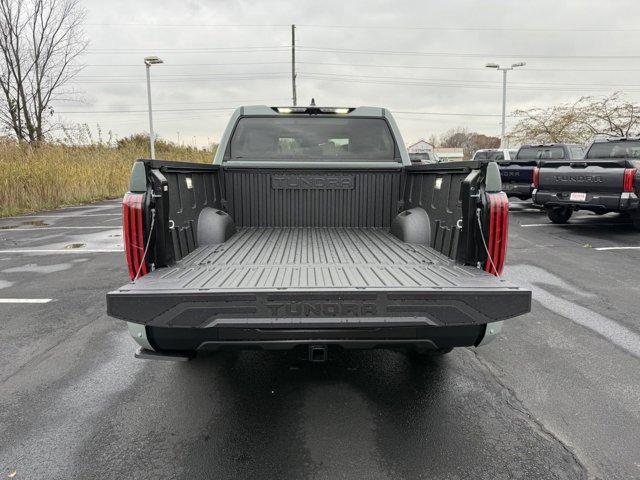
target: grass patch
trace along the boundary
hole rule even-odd
[[[132,164],[136,159],[148,157],[148,150],[144,142],[134,141],[122,141],[114,146],[103,145],[73,146],[58,144],[45,144],[35,148],[25,145],[19,145],[12,142],[0,143],[0,217],[57,208],[61,206],[82,204],[121,196],[127,191]],[[180,146],[165,142],[159,142],[156,146],[156,158],[166,160],[209,163],[213,160],[213,151]]]

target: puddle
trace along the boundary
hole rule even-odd
[[[84,247],[87,245],[84,243],[70,243],[72,244],[65,245],[64,248],[67,249],[75,249]]]
[[[34,220],[30,221],[22,222],[22,225],[36,226],[37,227],[48,226],[49,224],[41,220]]]
[[[17,225],[6,225],[0,226],[0,230],[8,230],[20,228],[26,226],[31,226],[40,227],[49,226],[50,224],[45,222],[41,220],[32,220],[34,221],[29,221],[21,222],[21,224]]]

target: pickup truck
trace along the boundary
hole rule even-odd
[[[518,150],[512,149],[478,149],[474,154],[472,160],[484,160],[493,161],[514,160]]]
[[[189,359],[197,353],[228,348],[299,349],[313,361],[325,361],[329,348],[400,348],[415,352],[420,357],[449,352],[453,347],[485,344],[499,332],[503,320],[530,312],[531,293],[501,278],[507,245],[508,207],[496,163],[462,162],[429,165],[412,164],[394,119],[386,109],[370,107],[346,108],[246,106],[236,109],[222,137],[212,165],[150,160],[134,162],[129,192],[123,199],[125,251],[131,282],[107,294],[107,314],[126,321],[139,348],[136,355],[143,358]]]
[[[539,162],[544,159],[560,159],[571,160],[582,158],[583,154],[583,150],[579,145],[567,144],[538,144],[536,145],[524,145],[519,148],[514,158],[510,161],[505,160],[499,162],[501,176],[505,193],[509,196],[513,196],[522,200],[527,200],[532,198],[533,186],[533,173]]]
[[[574,210],[586,210],[601,214],[609,212],[621,212],[629,215],[635,228],[640,230],[640,138],[611,138],[596,140],[590,146],[583,160],[546,160],[541,162],[534,176],[534,202],[546,208],[549,219],[554,223],[567,223]]]

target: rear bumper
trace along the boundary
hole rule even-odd
[[[532,188],[531,183],[527,183],[505,182],[503,180],[502,187],[504,192],[509,196],[513,196],[524,200],[528,199],[532,197]]]
[[[610,193],[586,192],[586,200],[581,202],[571,201],[570,198],[571,191],[566,191],[533,190],[533,198],[535,203],[547,207],[567,206],[577,210],[604,211],[630,211],[640,209],[640,202],[636,193]]]
[[[314,345],[337,346],[348,349],[394,348],[418,347],[426,350],[478,345],[486,342],[487,325],[470,325],[468,326],[438,327],[434,326],[337,329],[333,328],[317,329],[283,329],[229,328],[183,329],[152,327],[146,327],[148,341],[157,352],[181,352],[258,349],[269,350],[290,350],[297,347]]]

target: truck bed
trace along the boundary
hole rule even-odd
[[[263,318],[270,325],[276,318],[311,317],[402,317],[433,324],[432,317],[453,324],[485,323],[511,317],[529,310],[530,293],[474,267],[462,266],[432,248],[403,242],[382,228],[294,228],[242,228],[224,243],[200,247],[172,267],[158,269],[108,295],[108,309],[112,316],[147,325],[204,327],[219,323],[220,318]],[[503,294],[508,294],[509,302],[500,302]]]

